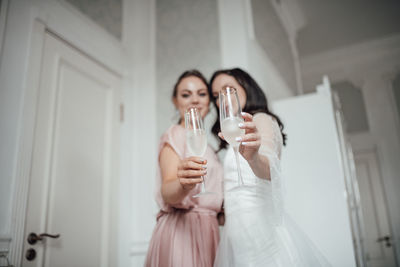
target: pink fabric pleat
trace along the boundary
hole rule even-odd
[[[223,168],[212,149],[209,146],[204,156],[207,160],[207,176],[205,177],[207,190],[215,192],[218,194],[195,198],[191,197],[200,191],[200,185],[195,188],[179,203],[175,205],[170,205],[164,202],[161,195],[161,189],[162,179],[159,167],[157,172],[156,183],[155,197],[160,209],[160,211],[157,217],[157,222],[149,246],[145,264],[146,267],[209,267],[213,266],[214,261],[219,241],[219,228],[217,218],[217,213],[220,212],[223,198]],[[185,129],[178,125],[174,125],[167,130],[160,139],[159,152],[167,144],[171,146],[180,158],[189,156],[186,147],[186,140]]]
[[[175,210],[177,211],[162,214],[159,218],[151,240],[146,260],[146,266],[151,267],[187,266],[202,267],[213,266],[216,252],[219,241],[219,232],[218,223],[216,219],[216,214],[212,213],[209,214],[195,211],[191,211]]]

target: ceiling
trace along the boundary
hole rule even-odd
[[[345,46],[370,40],[377,39],[400,33],[400,1],[396,0],[382,0],[378,1],[370,0],[305,0],[297,0],[304,15],[306,20],[306,25],[298,33],[297,45],[300,56],[306,56]]]

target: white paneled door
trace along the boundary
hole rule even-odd
[[[288,134],[288,141],[282,152],[282,175],[284,187],[286,211],[309,239],[333,267],[355,267],[356,263],[349,212],[349,208],[346,196],[345,174],[343,164],[344,159],[340,149],[340,139],[335,118],[335,112],[329,85],[316,93],[293,97],[274,102],[273,109],[280,117],[285,125],[284,131]]]
[[[355,159],[357,176],[360,192],[360,198],[364,220],[365,236],[363,243],[367,265],[371,267],[392,267],[396,266],[393,249],[393,241],[389,225],[387,209],[383,188],[382,177],[380,173],[378,157],[375,148],[363,151],[359,151],[355,153]]]
[[[120,119],[121,83],[120,77],[54,35],[46,32],[42,61],[39,93],[37,98],[38,104],[29,191],[29,195],[24,237],[23,266],[73,266],[77,267],[82,266],[117,266],[118,182],[118,156]],[[60,235],[53,238],[41,234]]]

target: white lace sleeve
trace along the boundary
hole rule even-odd
[[[272,198],[276,213],[277,214],[281,215],[283,208],[283,196],[281,170],[280,161],[281,153],[283,142],[282,135],[278,124],[274,118],[264,113],[258,113],[254,115],[253,119],[257,126],[258,131],[261,136],[261,145],[259,151],[260,154],[266,156],[268,160],[270,168],[270,181],[272,193]]]

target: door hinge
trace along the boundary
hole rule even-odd
[[[122,102],[120,105],[120,122],[123,122],[124,120],[124,105]]]

